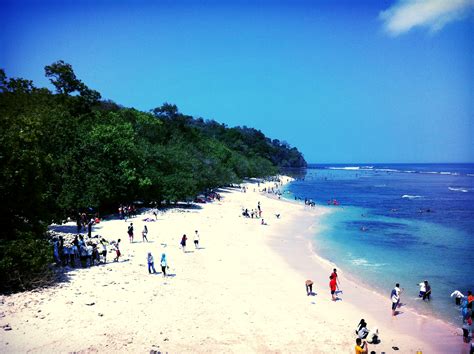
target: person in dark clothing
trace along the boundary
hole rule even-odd
[[[423,296],[423,300],[424,300],[428,299],[426,300],[430,301],[431,291],[431,287],[428,282],[429,281],[424,281],[426,289],[426,291],[424,295]]]

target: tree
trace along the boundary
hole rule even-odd
[[[91,89],[88,87],[80,80],[76,76],[71,65],[60,60],[52,64],[44,67],[46,77],[50,78],[50,82],[54,85],[58,94],[69,95],[74,92],[78,92],[80,96],[85,102],[87,104],[92,104],[97,102],[100,100],[101,96],[99,92]]]
[[[163,117],[172,118],[178,115],[179,113],[178,108],[176,105],[165,102],[161,107],[157,107],[151,110],[152,113],[157,117]]]
[[[82,83],[76,76],[71,65],[61,60],[55,62],[50,65],[45,66],[45,76],[50,78],[50,82],[54,85],[58,94],[68,95],[74,92],[79,91]]]

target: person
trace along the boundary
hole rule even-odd
[[[366,339],[367,339],[367,342],[373,344],[378,344],[379,342],[379,332],[377,327],[375,327],[371,329]]]
[[[420,286],[419,295],[418,295],[419,297],[424,299],[425,298],[426,290],[426,280],[418,284]]]
[[[72,248],[72,246],[70,245],[64,245],[63,251],[64,261],[64,265],[66,266],[70,264],[70,252]]]
[[[121,239],[118,239],[116,243],[115,243],[116,259],[115,257],[114,262],[118,262],[119,258],[121,255],[120,249],[120,245],[119,245],[121,241]]]
[[[62,236],[59,236],[58,251],[60,261],[62,266],[65,266],[66,264],[66,262],[64,254],[64,240]]]
[[[195,230],[194,240],[194,244],[196,249],[199,248],[199,243],[200,237],[198,231],[199,230]]]
[[[166,271],[167,268],[169,268],[167,261],[166,254],[164,253],[163,252],[160,263],[163,275],[163,277],[165,277],[167,276]]]
[[[330,277],[330,281],[329,286],[331,291],[332,301],[337,301],[337,298],[335,294],[336,290],[336,279],[332,274]]]
[[[312,280],[306,280],[305,284],[306,288],[307,296],[311,295],[312,294],[312,290],[313,282]]]
[[[157,273],[156,272],[154,265],[154,259],[151,253],[152,252],[148,252],[148,258],[147,256],[148,266],[148,270],[149,274],[151,274],[153,270],[153,273]]]
[[[128,225],[128,231],[127,231],[129,236],[130,242],[133,243],[133,236],[134,238],[133,232],[134,230],[133,223],[130,223],[129,227]]]
[[[80,247],[79,251],[80,255],[80,260],[82,268],[84,268],[87,266],[88,254],[87,248],[85,242],[84,244],[83,239],[81,239]]]
[[[77,248],[75,250],[74,248],[75,254],[76,254],[79,249],[79,243],[78,236],[80,235],[75,235],[75,237],[73,241],[73,245]]]
[[[78,249],[77,245],[76,245],[73,240],[73,243],[69,251],[70,259],[70,261],[71,267],[75,268],[76,266],[76,261],[78,254]]]
[[[463,321],[467,321],[470,315],[468,310],[469,310],[467,306],[468,304],[467,300],[468,299],[464,298],[461,304],[461,313],[463,320]],[[471,311],[472,313],[472,310]]]
[[[369,332],[369,331],[367,328],[367,324],[364,319],[361,319],[355,331],[359,339],[365,339],[367,336]]]
[[[430,301],[431,291],[431,287],[428,282],[429,281],[424,280],[426,291],[424,295],[423,296],[423,300],[424,300],[428,299],[426,300]]]
[[[94,222],[95,221],[91,218],[88,223],[87,225],[88,229],[88,234],[89,240],[92,236],[91,237],[92,230],[92,226]]]
[[[92,255],[92,264],[94,265],[96,260],[97,260],[97,264],[101,263],[100,262],[100,256],[97,244],[92,243],[93,250]]]
[[[146,239],[146,242],[148,242],[147,236],[148,232],[148,230],[147,225],[144,225],[144,228],[142,232],[142,238],[144,243]]]
[[[101,242],[102,248],[101,254],[103,257],[103,263],[106,264],[107,248],[105,239],[101,239],[100,244]]]
[[[331,275],[332,276],[335,278],[336,282],[337,290],[339,290],[339,286],[340,284],[337,272],[337,269],[335,268],[334,267],[333,272]]]
[[[459,290],[455,290],[450,296],[451,297],[455,296],[455,301],[456,305],[460,306],[461,304],[461,299],[465,297],[464,296]]]
[[[392,310],[392,316],[396,316],[397,313],[396,310],[399,305],[400,299],[400,294],[401,292],[399,283],[396,283],[394,290],[393,288],[391,292]]]
[[[81,217],[80,213],[79,212],[76,220],[77,232],[78,233],[80,233],[82,228]]]
[[[53,254],[54,260],[57,266],[58,266],[62,263],[61,262],[59,254],[59,243],[57,239],[54,239],[53,242]]]
[[[93,248],[90,242],[88,243],[87,243],[85,247],[86,253],[86,262],[89,268],[90,267],[94,265],[93,252]]]
[[[157,219],[157,212],[155,211],[153,211],[153,214],[155,218],[156,221]]]
[[[368,352],[368,346],[366,341],[365,340],[362,344],[362,340],[359,338],[356,339],[355,354],[367,354]]]
[[[185,252],[186,244],[187,237],[185,233],[182,237],[180,244],[181,244],[183,251],[184,252]]]
[[[472,305],[474,300],[474,296],[473,296],[471,291],[469,290],[467,293],[467,302],[468,300],[467,308],[468,308],[472,309]]]
[[[464,322],[462,327],[463,335],[463,339],[464,343],[469,343],[470,341],[469,330],[470,330],[469,326],[467,322]]]

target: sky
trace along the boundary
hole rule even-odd
[[[110,99],[125,106],[147,111],[168,102],[176,104],[181,112],[197,117],[212,119],[230,126],[244,125],[259,129],[267,136],[285,141],[299,149],[309,163],[474,162],[474,0],[470,0],[276,1],[70,1],[10,1],[0,0],[2,19],[0,23],[0,65],[10,77],[20,77],[33,80],[36,86],[53,88],[44,76],[44,66],[60,59],[71,64],[77,76],[90,87],[99,91],[104,99]]]

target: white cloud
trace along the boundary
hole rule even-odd
[[[379,17],[384,23],[385,30],[391,35],[396,36],[410,30],[415,27],[427,27],[430,31],[435,32],[443,28],[448,23],[468,16],[474,7],[474,0],[400,0],[385,11],[380,12]]]

